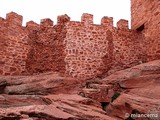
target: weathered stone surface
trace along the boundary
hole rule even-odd
[[[0,98],[0,119],[5,119],[9,120],[13,119],[22,120],[26,119],[31,120],[37,120],[41,119],[48,120],[55,120],[59,119],[64,120],[75,120],[73,119],[82,120],[91,120],[89,119],[98,120],[108,120],[112,119],[114,120],[114,117],[111,117],[107,116],[105,111],[103,111],[100,102],[87,98],[78,95],[78,93],[82,87],[84,87],[85,82],[81,80],[81,81],[77,79],[68,77],[64,77],[57,73],[49,72],[48,73],[38,74],[40,75],[24,76],[0,76],[0,85],[1,89]]]
[[[87,88],[82,89],[79,94],[82,96],[93,99],[99,102],[107,102],[107,103],[111,102],[111,98],[114,94],[113,86],[111,85],[106,85],[92,84],[88,85],[90,86],[86,86]]]
[[[22,26],[22,16],[19,15],[13,12],[6,14],[6,19],[0,21],[0,59],[1,57],[0,64],[1,62],[0,67],[1,75],[17,75],[28,72],[26,70],[26,64],[27,54],[30,48],[30,46],[28,43],[28,34],[26,30]]]
[[[151,99],[146,97],[142,97],[135,94],[121,94],[119,98],[118,98],[112,103],[108,106],[106,111],[109,115],[113,116],[117,116],[117,119],[121,119],[126,120],[130,118],[131,120],[130,114],[150,114],[148,113],[156,114],[160,112],[160,99]],[[154,117],[152,118],[149,119],[157,120],[160,118],[157,117]],[[139,119],[145,120],[148,120],[148,118],[143,117]],[[126,116],[127,113],[130,116]],[[134,118],[137,120],[138,120],[138,118]]]
[[[19,120],[28,119],[40,119],[53,120],[59,119],[70,120],[68,119],[89,120],[91,119],[96,120],[111,120],[132,119],[125,117],[126,112],[130,115],[132,113],[146,113],[154,112],[155,108],[159,113],[159,107],[158,109],[160,98],[159,92],[160,88],[160,60],[153,61],[143,64],[124,70],[115,73],[109,76],[102,80],[97,78],[94,80],[86,81],[68,77],[64,77],[57,73],[50,72],[37,75],[27,76],[0,76],[1,83],[0,84],[1,89],[0,102],[0,115],[1,119],[21,119]],[[116,98],[115,93],[119,93],[121,95]]]
[[[127,80],[130,79],[138,78],[138,77],[146,75],[151,75],[151,73],[153,77],[157,77],[153,75],[156,74],[160,74],[160,60],[156,60],[154,61],[153,61],[146,63],[138,65],[134,67],[129,68],[124,70],[119,71],[103,79],[103,82],[106,83],[114,83]],[[134,80],[133,81],[134,83]]]
[[[124,70],[115,73],[103,79],[103,84],[110,84],[115,87],[111,89],[115,91],[113,92],[120,92],[120,96],[107,106],[106,109],[107,113],[111,116],[117,116],[117,119],[131,119],[131,117],[125,117],[125,114],[130,114],[128,115],[135,114],[148,114],[150,113],[155,114],[160,113],[160,93],[159,95],[160,87],[160,60],[150,62],[146,63]],[[153,119],[158,120],[158,118],[151,118]],[[148,118],[141,118],[145,120]]]
[[[147,57],[148,62],[149,61],[157,59],[160,59],[160,24],[160,19],[159,21],[160,15],[160,1],[158,0],[131,0],[131,25],[132,29],[136,30],[136,28],[138,32],[143,34],[144,38],[142,46],[144,46],[141,48],[145,49]]]
[[[160,113],[160,54],[160,37],[159,6],[160,0],[131,0],[132,20],[132,29],[128,29],[128,21],[122,19],[117,22],[117,27],[113,27],[113,18],[106,16],[102,18],[100,26],[93,23],[93,15],[87,13],[83,14],[80,22],[74,21],[70,21],[70,17],[67,15],[58,16],[56,26],[50,18],[42,19],[40,25],[31,21],[27,23],[26,27],[21,26],[23,17],[13,12],[7,14],[5,19],[0,17],[0,104],[0,119],[5,120],[134,120],[146,120],[147,118],[132,118],[130,114],[135,114]],[[149,118],[154,120],[160,118]]]
[[[82,81],[78,80],[74,78],[58,76],[60,75],[58,73],[54,73],[50,72],[49,73],[45,73],[40,75],[26,76],[19,77],[21,76],[14,77],[0,76],[0,80],[2,80],[4,81],[2,85],[3,86],[5,86],[2,91],[4,91],[1,93],[10,94],[33,94],[31,95],[37,94],[41,95],[42,94],[46,94],[57,93],[55,94],[62,93],[72,93],[76,92],[79,88]]]
[[[80,97],[82,96],[71,94],[73,95],[65,94],[60,94],[58,95],[39,96],[35,95],[12,95],[14,96],[2,95],[0,97],[0,118],[3,119],[22,119],[27,116],[27,119],[37,119],[52,120],[56,119],[69,120],[75,119],[80,120],[91,120],[89,119],[98,120],[107,120],[114,119],[115,118],[107,116],[105,112],[101,109],[101,105],[97,102],[93,100],[86,98]]]
[[[93,99],[101,103],[103,110],[105,110],[109,116],[115,116],[117,120],[119,120],[124,119],[129,120],[134,118],[129,117],[131,114],[147,114],[151,113],[153,114],[160,113],[160,93],[159,95],[160,88],[160,60],[155,60],[157,61],[154,61],[135,66],[128,69],[119,71],[101,80],[86,82],[86,87],[81,90],[80,94],[81,96],[85,96],[85,97]],[[143,116],[142,120],[146,120]],[[156,119],[158,120],[158,118],[153,118],[151,119]],[[127,115],[125,114],[129,115],[128,117],[124,116]]]

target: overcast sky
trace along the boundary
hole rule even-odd
[[[60,15],[66,14],[71,17],[71,20],[78,21],[80,21],[82,13],[89,13],[94,15],[94,23],[96,24],[100,24],[100,21],[103,16],[107,16],[115,18],[114,19],[114,24],[120,19],[126,19],[130,21],[130,0],[0,0],[0,16],[5,18],[6,14],[7,13],[13,11],[23,16],[23,25],[25,25],[27,21],[33,20],[34,21],[38,23],[40,23],[40,19],[46,18],[50,18],[51,19],[56,23],[57,16]]]

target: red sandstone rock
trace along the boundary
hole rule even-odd
[[[26,27],[22,27],[22,16],[13,12],[6,14],[6,19],[0,18],[0,75],[6,75],[4,76],[0,76],[0,119],[5,120],[19,119],[22,120],[37,120],[41,119],[52,120],[56,119],[69,120],[75,119],[82,120],[114,120],[124,119],[129,120],[134,118],[124,116],[127,112],[130,116],[131,113],[149,113],[160,112],[160,93],[160,59],[160,45],[159,41],[160,37],[159,10],[159,1],[131,0],[132,20],[132,30],[128,29],[128,21],[124,20],[120,20],[117,24],[117,28],[113,26],[113,19],[109,17],[103,17],[101,21],[101,25],[97,25],[93,24],[93,15],[89,14],[83,14],[80,22],[70,21],[70,17],[66,15],[58,16],[57,21],[57,25],[53,26],[53,22],[49,19],[42,19],[40,26],[32,21],[27,23]],[[91,78],[98,83],[85,84],[86,79],[90,79]],[[32,74],[32,76],[7,76],[10,75],[26,75],[28,74]],[[84,80],[81,80],[69,77],[63,77],[67,75]],[[120,96],[116,99],[116,93],[120,93]],[[48,71],[54,71],[49,73],[39,74]],[[62,76],[52,72],[59,72]],[[106,77],[102,80],[96,80],[102,78]],[[152,61],[144,64],[141,63]],[[126,68],[130,69],[122,70]]]
[[[159,71],[160,69],[160,61],[158,60],[136,66],[129,69],[124,70],[117,72],[110,76],[102,80],[95,79],[97,80],[87,81],[90,83],[86,83],[86,87],[84,90],[85,81],[81,81],[74,78],[64,77],[61,76],[57,73],[51,73],[53,72],[43,74],[28,76],[1,76],[0,79],[1,94],[0,97],[0,116],[2,120],[2,118],[9,119],[13,118],[20,119],[45,119],[49,120],[56,119],[70,119],[91,120],[89,119],[98,120],[108,120],[131,119],[125,117],[125,113],[131,114],[132,113],[148,113],[153,112],[153,109],[159,109],[155,107],[160,105],[159,101],[160,97],[159,93],[160,83],[159,85],[160,75]],[[120,92],[120,95],[117,99],[113,100],[113,97],[116,92]],[[81,96],[77,95],[81,91]]]
[[[130,117],[128,116],[124,116],[127,114],[131,115],[129,114],[133,113],[131,114],[148,114],[150,113],[155,114],[160,112],[159,105],[160,107],[160,99],[152,99],[145,97],[138,96],[135,94],[121,94],[119,98],[118,98],[106,108],[108,109],[106,110],[109,115],[113,116],[117,116],[117,119],[126,119]],[[147,120],[147,118],[142,117],[141,119],[143,120]],[[158,118],[154,117],[156,118],[151,118],[156,120],[158,120]],[[155,108],[158,111],[154,111]],[[138,120],[138,118],[135,119]],[[130,118],[131,120],[131,117]]]
[[[103,112],[99,103],[90,99],[81,97],[82,96],[65,94],[60,94],[58,95],[41,96],[33,95],[23,95],[15,96],[1,95],[0,98],[0,118],[3,119],[17,119],[21,118],[22,119],[25,117],[32,119],[43,119],[47,120],[60,119],[68,120],[72,119],[83,120],[91,120],[89,119],[96,120],[106,120],[115,119],[112,117],[108,117],[104,111]]]
[[[155,60],[157,61],[152,61],[147,63],[141,64],[131,68],[129,68],[125,70],[119,71],[113,74],[108,77],[104,78],[103,81],[105,83],[114,83],[127,80],[130,79],[132,79],[140,77],[145,75],[149,75],[153,74],[152,76],[154,77],[154,74],[158,74],[160,73],[160,60]]]
[[[102,108],[106,111],[109,116],[116,116],[117,118],[116,117],[117,120],[122,119],[131,119],[131,117],[125,117],[126,112],[130,115],[132,113],[142,114],[153,113],[156,108],[156,112],[160,112],[159,106],[160,96],[159,92],[160,90],[160,81],[159,83],[160,77],[160,60],[156,60],[156,61],[149,62],[144,64],[138,65],[128,69],[117,72],[107,77],[100,81],[93,81],[87,82],[86,87],[87,88],[82,89],[80,95],[89,98],[93,99],[97,101],[101,102],[102,105],[104,103],[107,105]],[[114,101],[113,97],[116,93],[120,93],[120,96],[116,99]],[[144,118],[141,119],[144,120]]]
[[[115,118],[107,116],[105,111],[102,110],[101,104],[97,101],[87,98],[82,97],[78,95],[77,94],[81,88],[82,86],[83,88],[84,81],[81,81],[74,78],[64,77],[60,76],[58,73],[54,73],[50,72],[51,73],[46,73],[37,75],[27,76],[0,76],[0,89],[1,87],[0,96],[0,119],[18,119],[22,120],[27,119],[35,120],[37,119],[52,120],[56,119],[69,120],[75,119],[80,120],[91,120],[89,119],[98,120],[107,120],[114,119]]]
[[[160,60],[156,60],[156,61],[149,62],[144,64],[138,65],[134,67],[124,70],[115,73],[103,79],[103,84],[110,84],[115,87],[111,88],[116,92],[120,92],[120,96],[112,103],[106,108],[108,115],[113,116],[117,116],[117,120],[118,118],[125,119],[129,118],[124,116],[127,112],[130,116],[131,113],[135,114],[136,113],[146,114],[150,112],[154,113],[153,109],[156,109],[156,112],[160,113],[159,105],[160,107],[160,93],[159,95],[160,87]],[[116,88],[118,89],[114,89],[112,88]],[[157,119],[159,118],[154,118]]]
[[[107,103],[111,102],[111,98],[114,94],[113,87],[112,85],[105,85],[95,84],[91,83],[91,84],[87,86],[88,87],[81,90],[79,94],[82,96],[93,99],[99,102],[107,102]]]
[[[53,94],[64,93],[77,93],[77,90],[80,89],[80,84],[81,86],[82,81],[73,78],[67,77],[62,77],[55,73],[49,72],[51,73],[46,73],[39,75],[30,76],[14,77],[9,77],[1,76],[0,79],[2,81],[0,85],[4,89],[1,89],[1,92],[7,94],[40,94],[38,95],[47,94],[55,93]]]

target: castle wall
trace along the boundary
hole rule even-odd
[[[30,43],[31,47],[30,51],[28,55],[27,64],[27,70],[30,74],[42,72],[49,71],[53,69],[54,69],[53,54],[54,49],[52,45],[54,41],[54,34],[55,32],[53,28],[53,22],[52,22],[48,20],[44,21],[49,23],[47,24],[49,25],[45,25],[48,23],[41,22],[41,25],[34,23],[31,24],[31,22],[27,23],[27,28],[29,32]]]
[[[15,13],[12,12],[7,14],[6,19],[2,19],[1,17],[0,24],[0,58],[1,56],[0,63],[0,74],[3,75],[17,75],[21,74],[26,73],[26,64],[27,54],[30,48],[29,44],[28,43],[28,35],[24,28],[22,26],[22,16],[19,15]]]
[[[157,20],[157,16],[160,12],[156,12],[151,18],[147,20],[144,24],[145,29],[143,30],[143,26],[137,27],[141,22],[134,24],[134,21],[132,21],[132,28],[131,31],[128,27],[128,21],[124,20],[117,21],[117,27],[113,27],[113,17],[106,17],[106,16],[101,19],[101,24],[98,25],[93,23],[93,15],[89,14],[83,14],[80,22],[74,21],[70,21],[70,18],[66,15],[58,16],[56,26],[51,19],[42,19],[40,25],[35,23],[31,21],[27,23],[26,27],[22,27],[22,16],[12,12],[6,15],[6,19],[0,18],[0,57],[1,55],[0,64],[0,75],[12,75],[31,74],[44,72],[49,71],[54,71],[69,75],[75,77],[83,79],[87,79],[99,76],[107,75],[119,70],[124,69],[148,61],[159,58],[159,51],[160,47],[159,40],[159,21]],[[134,5],[137,5],[138,3],[134,4],[132,0],[132,10],[134,10]],[[153,3],[152,5],[155,11],[157,10]],[[133,11],[132,17],[137,15]],[[143,22],[144,18],[141,18]]]
[[[112,72],[139,64],[140,61],[142,61],[142,52],[143,52],[139,46],[140,45],[138,41],[135,36],[139,35],[138,34],[128,28],[128,21],[124,20],[120,20],[117,24],[117,28],[113,28],[113,18],[105,17],[103,17],[101,21],[101,25],[97,25],[93,24],[93,16],[89,14],[84,14],[83,13],[81,22],[70,21],[66,26],[67,32],[67,34],[64,42],[65,42],[66,46],[65,50],[66,54],[67,55],[65,59],[66,65],[67,74],[80,78],[90,78],[96,76],[100,76],[109,70],[112,70],[109,72]]]
[[[66,55],[67,55],[65,59],[66,65],[66,72],[70,75],[80,78],[88,78],[96,76],[97,74],[101,74],[101,72],[99,69],[104,66],[102,59],[107,53],[108,55],[108,44],[107,37],[109,37],[107,34],[107,30],[106,32],[105,27],[98,25],[93,25],[93,16],[89,14],[83,14],[81,22],[77,22],[73,21],[68,22],[66,26],[67,32],[66,36],[65,41],[64,41],[66,45],[65,49]]]
[[[71,19],[66,15],[58,16],[58,21],[57,25],[53,26],[53,22],[49,19],[43,19],[40,24],[40,25],[31,21],[27,23],[26,27],[22,27],[22,16],[19,15],[13,12],[7,14],[6,19],[0,18],[0,54],[1,58],[0,63],[0,74],[3,75],[11,75],[30,74],[43,72],[50,71],[57,71],[63,73],[65,73],[65,64],[64,59],[65,57],[63,40],[64,40],[66,33],[66,31],[64,27],[66,22],[67,22]]]
[[[141,35],[134,31],[129,29],[128,26],[128,21],[122,19],[117,22],[117,27],[112,29],[113,39],[113,61],[111,69],[111,73],[116,71],[119,70],[123,69],[128,68],[141,63],[141,62],[145,62],[145,57],[146,59],[145,52],[141,46],[141,41],[143,40],[143,36],[142,38]]]
[[[131,19],[132,17],[131,23],[132,29],[136,30],[140,32],[144,35],[145,41],[143,41],[143,44],[146,50],[147,57],[147,61],[155,60],[156,59],[160,59],[160,1],[158,0],[131,0]]]
[[[49,71],[57,71],[63,73],[65,73],[65,67],[64,56],[65,58],[64,50],[64,46],[63,41],[66,35],[64,27],[66,22],[69,20],[69,17],[64,15],[65,16],[59,16],[58,19],[58,24],[54,26],[53,25],[53,21],[52,21],[49,19],[42,19],[40,25],[34,25],[36,24],[31,22],[27,23],[27,28],[30,32],[29,33],[29,37],[31,41],[31,49],[28,55],[27,64],[27,70],[30,74]]]

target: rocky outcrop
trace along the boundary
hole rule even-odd
[[[92,80],[79,80],[74,78],[66,77],[57,73],[50,72],[46,73],[29,76],[0,76],[0,119],[5,120],[76,120],[140,120],[147,120],[149,119],[158,120],[160,116],[156,116],[160,114],[160,93],[159,95],[160,87],[160,60],[154,61],[132,67],[125,70],[119,71],[103,79],[96,78]],[[133,118],[132,114],[150,114],[155,115],[150,117]]]
[[[149,120],[159,120],[160,106],[160,99],[151,99],[147,97],[142,97],[138,95],[134,94],[133,94],[127,93],[129,94],[122,94],[112,103],[107,107],[106,112],[111,116],[116,116],[118,120]],[[141,119],[137,117],[133,118],[134,115],[138,114],[137,115],[143,114],[144,115],[151,114],[149,115],[153,114],[155,116],[147,117],[141,117]]]
[[[0,86],[4,88],[0,91],[5,94],[10,94],[14,95],[21,94],[38,95],[45,95],[50,94],[69,93],[73,93],[77,90],[80,85],[82,81],[80,81],[76,79],[68,77],[63,77],[56,73],[48,72],[50,73],[38,74],[40,75],[26,76],[15,76],[17,77],[11,76],[4,76],[0,77],[1,81],[1,85]]]
[[[135,66],[124,70],[119,71],[103,79],[103,83],[108,84],[119,82],[131,79],[140,77],[148,75],[150,75],[154,76],[160,74],[160,60],[156,60],[154,61],[153,61],[146,63]]]
[[[114,117],[116,117],[116,120],[146,120],[150,119],[157,120],[160,118],[160,116],[156,116],[160,113],[160,93],[159,95],[160,87],[160,60],[156,60],[156,61],[149,62],[144,64],[142,64],[120,71],[117,72],[101,80],[91,81],[86,82],[86,87],[82,89],[81,94],[83,96],[97,101],[101,103],[102,106],[104,111],[106,111],[107,115]],[[148,118],[143,117],[139,118],[133,118],[133,116],[131,116],[136,114],[148,114],[155,115]]]
[[[115,100],[111,103],[109,105],[106,110],[109,116],[116,116],[118,120],[119,119],[132,120],[131,115],[132,114],[149,114],[151,113],[155,115],[154,117],[145,118],[143,117],[140,119],[145,120],[151,119],[156,120],[160,119],[160,116],[156,117],[160,112],[160,93],[159,95],[160,87],[160,60],[155,60],[157,61],[154,61],[143,64],[124,70],[114,73],[116,74],[111,75],[103,80],[103,84],[110,84],[118,88],[116,90],[115,92],[119,92],[120,96]],[[140,120],[138,118],[134,118],[136,120]]]
[[[2,119],[6,119],[11,120],[9,119],[18,120],[45,120],[87,120],[91,119],[96,120],[108,120],[112,119],[114,120],[114,118],[108,117],[105,112],[101,109],[101,107],[99,103],[93,100],[86,98],[84,98],[78,95],[72,94],[74,95],[66,94],[60,94],[58,95],[39,96],[37,95],[21,95],[17,96],[13,95],[14,96],[2,95],[0,97],[0,118]]]
[[[0,95],[0,119],[3,120],[110,120],[115,118],[107,116],[105,111],[103,111],[101,105],[98,101],[92,100],[93,99],[83,97],[77,94],[78,92],[83,86],[84,81],[75,79],[74,78],[64,77],[63,76],[56,73],[48,72],[50,73],[38,74],[40,75],[26,76],[1,76],[0,79],[1,94]]]

